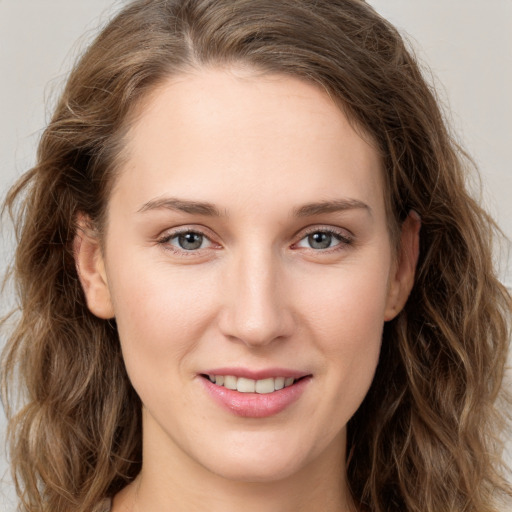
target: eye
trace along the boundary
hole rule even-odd
[[[318,229],[309,233],[300,240],[296,245],[296,247],[302,247],[317,250],[324,250],[339,246],[344,246],[349,245],[352,241],[349,237],[335,230],[322,229]]]
[[[183,251],[190,252],[195,251],[209,247],[213,245],[209,238],[199,232],[188,230],[189,231],[176,232],[166,236],[159,241],[159,243],[171,246],[172,249],[179,251]]]

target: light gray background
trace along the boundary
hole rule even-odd
[[[512,0],[368,0],[376,9],[410,37],[420,59],[429,65],[436,77],[440,95],[451,112],[452,124],[480,167],[484,182],[483,200],[509,238],[512,237],[512,170]],[[37,140],[50,114],[52,105],[76,56],[101,26],[126,2],[106,0],[0,0],[0,199],[14,179],[34,163]],[[14,498],[3,449],[0,445],[0,511],[15,510]],[[0,242],[0,275],[12,251],[12,237],[6,232]],[[501,255],[501,277],[507,286],[512,287],[512,266],[506,254]],[[4,436],[5,422],[0,412],[0,442]],[[7,306],[4,296],[0,305],[0,313],[5,312]]]

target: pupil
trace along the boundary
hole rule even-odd
[[[178,241],[181,248],[187,250],[192,250],[200,248],[202,244],[202,235],[195,233],[188,233],[179,235]]]
[[[332,235],[326,233],[318,232],[312,234],[308,236],[308,240],[311,247],[315,249],[325,249],[330,247],[332,239]]]

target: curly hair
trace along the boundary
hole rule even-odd
[[[90,512],[104,496],[111,496],[135,478],[141,467],[141,404],[126,375],[115,323],[97,318],[88,309],[76,271],[73,250],[77,213],[84,213],[101,229],[109,196],[123,153],[124,137],[141,103],[163,80],[191,68],[239,63],[265,73],[285,74],[316,84],[333,97],[355,126],[371,136],[381,152],[386,181],[390,232],[396,234],[411,208],[422,218],[420,255],[414,287],[404,310],[384,327],[381,355],[374,380],[365,400],[348,424],[347,473],[352,497],[361,510],[425,512],[497,512],[500,500],[512,496],[502,459],[501,432],[508,425],[503,404],[509,404],[503,381],[510,331],[511,297],[495,275],[491,248],[500,229],[467,191],[467,179],[474,166],[449,133],[433,89],[424,79],[415,58],[396,29],[361,0],[136,0],[124,8],[104,29],[73,69],[53,116],[40,141],[36,164],[10,189],[5,204],[15,224],[18,244],[12,269],[19,305],[2,359],[3,400],[9,417],[10,456],[22,512]],[[17,406],[16,382],[23,391],[22,407]]]

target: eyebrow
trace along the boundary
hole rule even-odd
[[[194,201],[172,198],[160,198],[147,201],[137,212],[141,213],[153,210],[166,209],[192,214],[216,217],[222,216],[219,209],[211,203]]]
[[[363,202],[355,199],[339,199],[337,200],[324,201],[318,202],[308,203],[294,210],[294,215],[298,217],[306,217],[335,212],[357,209],[362,209],[367,211],[371,217],[372,213],[371,207]]]
[[[158,198],[146,202],[138,211],[138,213],[161,209],[167,209],[191,214],[215,217],[219,217],[223,215],[219,209],[214,204],[207,202],[202,202],[173,198]],[[340,199],[336,200],[330,200],[308,203],[293,210],[294,217],[308,217],[323,214],[349,210],[358,209],[362,209],[367,211],[371,215],[372,211],[370,206],[356,199]]]

